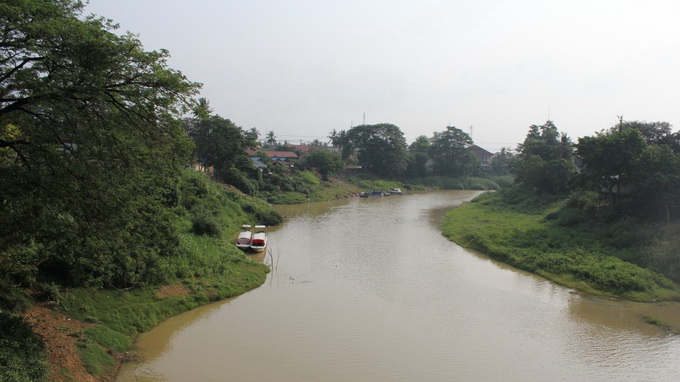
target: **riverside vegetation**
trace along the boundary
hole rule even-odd
[[[36,283],[28,293],[18,290],[2,295],[4,310],[11,303],[19,310],[25,310],[31,303],[46,307],[87,324],[87,328],[57,333],[72,338],[87,373],[95,377],[111,376],[122,354],[130,347],[136,335],[147,330],[168,317],[213,301],[235,296],[262,284],[269,270],[267,266],[252,261],[232,244],[232,236],[240,228],[239,223],[255,221],[270,225],[279,224],[281,218],[263,201],[228,190],[194,170],[184,170],[178,192],[179,204],[172,210],[179,239],[176,255],[160,258],[154,268],[156,273],[152,282],[141,283],[133,288],[110,288],[68,287],[55,282]],[[47,379],[49,370],[45,362],[49,358],[42,339],[20,317],[5,310],[0,315],[0,329],[0,380],[15,381],[38,381]],[[51,359],[50,380],[75,380],[74,371],[66,367],[63,359]]]
[[[578,196],[548,200],[525,194],[517,188],[480,196],[472,202],[448,212],[441,229],[447,237],[465,247],[477,250],[495,259],[539,275],[563,285],[592,294],[616,297],[639,301],[680,300],[680,292],[671,278],[677,281],[678,275],[668,268],[650,265],[650,258],[655,258],[654,263],[660,265],[667,261],[676,261],[678,248],[668,249],[669,243],[674,243],[677,226],[660,230],[642,226],[626,219],[608,223],[589,221],[582,210],[575,207],[578,203]]]
[[[625,122],[621,118],[619,124],[592,137],[582,137],[576,145],[550,121],[542,125],[533,125],[511,162],[511,170],[515,177],[515,185],[500,192],[483,196],[468,205],[450,212],[443,226],[446,235],[462,245],[479,250],[491,257],[571,287],[590,293],[641,301],[680,300],[680,292],[676,283],[680,282],[680,245],[676,239],[679,229],[680,193],[680,133],[673,133],[668,122]]]
[[[451,213],[444,230],[455,240],[507,262],[583,290],[639,300],[678,299],[674,283],[680,281],[676,217],[680,196],[680,134],[671,133],[669,124],[621,123],[616,128],[573,144],[550,123],[532,127],[516,158],[505,149],[493,159],[482,177],[480,162],[471,152],[472,137],[452,125],[430,137],[420,136],[409,146],[398,126],[390,124],[360,125],[328,136],[339,153],[322,150],[309,151],[293,168],[267,159],[255,128],[246,130],[212,112],[206,99],[196,97],[201,86],[167,66],[168,51],[147,51],[133,34],[116,35],[114,22],[97,16],[82,16],[83,3],[76,0],[12,0],[0,4],[0,185],[0,381],[90,380],[106,378],[115,368],[117,357],[129,347],[135,335],[173,314],[254,288],[264,281],[268,268],[250,261],[229,240],[243,223],[278,224],[281,220],[268,203],[295,203],[333,199],[369,189],[498,189],[516,182],[519,188],[484,197]],[[212,178],[186,167],[191,162],[211,171]],[[347,165],[363,172],[337,180]],[[254,151],[268,168],[264,172],[250,161]],[[277,149],[275,137],[271,131],[266,143]],[[574,156],[583,162],[577,169]],[[75,353],[56,353],[71,348]]]

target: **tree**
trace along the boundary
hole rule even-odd
[[[414,154],[419,153],[427,154],[431,145],[430,139],[424,135],[419,135],[415,140],[409,147],[409,151]]]
[[[344,163],[339,155],[330,152],[326,150],[321,149],[319,150],[313,150],[306,155],[300,162],[301,166],[317,168],[319,172],[322,176],[323,180],[328,180],[329,176],[340,173],[344,168]]]
[[[197,102],[193,109],[193,115],[198,119],[202,119],[207,118],[213,113],[213,109],[210,107],[209,102],[205,97],[200,97]]]
[[[330,132],[328,137],[332,146],[338,148],[340,151],[343,161],[347,161],[352,153],[353,148],[346,130],[342,130],[338,132],[335,129]]]
[[[523,143],[518,146],[518,154],[512,162],[512,172],[515,176],[515,181],[531,189],[540,194],[556,194],[567,191],[571,180],[575,172],[575,167],[573,161],[573,148],[570,139],[564,134],[560,134],[552,121],[548,121],[543,125],[532,125]]]
[[[577,152],[583,163],[581,170],[585,186],[610,197],[611,204],[621,212],[640,216],[657,218],[662,216],[669,222],[671,218],[671,206],[680,200],[680,155],[673,152],[671,146],[662,139],[650,139],[651,134],[645,137],[639,128],[625,128],[615,127],[607,131],[599,133],[594,136],[581,138],[576,146]],[[622,203],[624,192],[626,196],[626,204]],[[661,142],[656,144],[649,142]]]
[[[667,122],[654,122],[632,121],[622,121],[619,125],[612,128],[609,130],[614,130],[618,128],[623,130],[628,129],[634,129],[639,131],[647,143],[653,145],[667,145],[675,154],[680,153],[680,132],[672,133],[671,125]]]
[[[416,138],[416,140],[409,145],[407,158],[408,160],[408,164],[405,173],[407,177],[415,178],[427,176],[428,172],[427,164],[429,160],[428,152],[430,147],[430,140],[426,135],[421,135]]]
[[[473,142],[469,135],[460,129],[453,126],[447,126],[445,131],[441,132],[435,132],[433,136],[430,140],[431,145],[429,149],[429,155],[433,162],[433,170],[435,174],[444,176],[459,177],[472,175],[479,166],[478,159],[467,149]]]
[[[512,151],[504,147],[503,147],[499,153],[492,158],[491,164],[492,170],[495,175],[506,175],[509,173],[511,164],[513,159],[513,155]]]
[[[631,186],[631,196],[635,204],[636,212],[645,216],[657,219],[662,218],[668,223],[672,220],[672,207],[680,205],[680,155],[673,152],[667,144],[648,145],[643,151],[640,159],[638,176],[632,179]]]
[[[247,171],[252,167],[246,150],[257,146],[256,136],[252,131],[246,131],[229,120],[216,115],[201,119],[196,124],[195,129],[192,135],[196,144],[196,151],[200,163],[207,167],[213,167],[218,178],[223,177],[228,171]]]
[[[345,133],[342,131],[337,135],[342,136],[343,159],[346,159],[352,151],[356,150],[359,163],[363,168],[379,176],[390,177],[395,177],[401,174],[405,170],[407,165],[406,150],[407,147],[405,139],[399,127],[391,124],[384,123],[373,125],[362,125],[354,127]]]
[[[612,204],[616,204],[620,199],[624,187],[630,187],[631,182],[637,174],[642,154],[647,145],[640,132],[635,129],[613,129],[608,132],[598,134],[594,136],[580,138],[576,146],[577,154],[582,159],[582,175],[596,191],[610,195]]]
[[[273,131],[269,131],[267,134],[267,136],[266,143],[271,146],[274,146],[276,143],[277,142],[275,134]]]
[[[157,274],[158,257],[175,254],[178,241],[173,220],[166,207],[174,202],[173,195],[180,170],[186,163],[191,145],[178,119],[199,87],[166,65],[167,51],[144,51],[140,42],[131,35],[116,36],[111,21],[93,17],[80,18],[83,4],[73,0],[26,0],[5,2],[0,7],[0,102],[0,187],[0,278],[10,283],[27,285],[42,271],[76,284],[129,286],[145,281],[153,281]]]

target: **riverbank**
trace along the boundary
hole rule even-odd
[[[563,205],[558,201],[521,210],[505,204],[500,195],[493,193],[483,195],[472,202],[448,212],[441,228],[445,236],[462,246],[480,251],[494,259],[536,274],[562,285],[595,295],[619,298],[642,302],[680,300],[680,292],[676,284],[664,276],[623,260],[632,251],[644,250],[634,238],[624,236],[632,233],[619,227],[596,226],[585,222],[578,224],[558,224]]]
[[[481,178],[473,177],[456,178],[432,176],[405,181],[387,180],[376,178],[368,174],[339,178],[331,178],[325,181],[317,173],[317,177],[306,177],[308,193],[287,191],[271,192],[263,192],[261,197],[272,204],[298,204],[312,202],[327,201],[344,198],[363,192],[370,192],[374,190],[386,191],[396,188],[407,191],[446,190],[497,190],[512,184],[512,178],[508,176],[497,176]]]
[[[74,287],[65,276],[53,272],[40,274],[30,288],[7,288],[0,285],[0,336],[0,380],[22,381],[108,381],[114,376],[118,365],[124,359],[136,336],[171,316],[212,302],[239,295],[260,286],[265,280],[270,268],[255,261],[234,246],[232,238],[244,223],[278,224],[283,218],[261,199],[247,196],[210,180],[206,175],[187,169],[176,192],[176,204],[168,208],[174,227],[168,235],[177,239],[172,252],[159,254],[146,264],[148,277],[125,287]]]
[[[269,269],[264,265],[252,262],[244,256],[243,260],[234,264],[226,274],[193,278],[179,279],[171,285],[160,285],[124,290],[99,290],[84,288],[62,290],[51,300],[34,306],[23,313],[24,318],[45,341],[51,381],[107,381],[113,378],[121,361],[128,360],[127,353],[137,335],[150,329],[167,318],[209,303],[242,294],[259,286],[264,282]]]

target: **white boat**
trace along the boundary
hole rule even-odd
[[[250,249],[256,252],[260,252],[264,251],[267,245],[267,238],[265,230],[264,232],[265,225],[256,225],[255,228],[256,230],[260,230],[253,234],[251,240]]]
[[[251,244],[252,238],[253,235],[251,229],[250,231],[251,225],[243,225],[242,230],[239,234],[236,244],[237,247],[245,251],[251,248]]]
[[[398,188],[393,188],[388,192],[393,195],[399,195],[403,194],[402,190]]]

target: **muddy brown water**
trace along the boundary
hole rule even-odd
[[[143,361],[123,365],[116,381],[279,381],[680,381],[680,338],[640,320],[643,313],[680,326],[680,304],[643,304],[585,296],[464,249],[444,238],[436,227],[445,210],[471,199],[477,193],[461,191],[421,193],[401,196],[364,198],[279,208],[289,221],[270,232],[268,252],[255,258],[274,268],[264,285],[248,293],[173,317],[138,338],[134,351]]]

